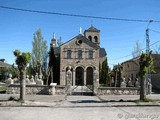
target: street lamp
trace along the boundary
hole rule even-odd
[[[153,20],[149,20],[149,22],[147,26],[146,33],[146,53],[149,54],[150,48],[150,44],[149,31],[149,26],[152,21],[153,23]]]

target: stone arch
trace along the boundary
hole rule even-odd
[[[75,73],[75,85],[80,85],[80,86],[84,85],[84,68],[80,66],[78,66],[77,68],[76,66]]]
[[[88,38],[92,43],[92,36],[88,36]]]
[[[88,67],[90,67],[94,70],[93,71],[97,69],[95,66],[91,65],[90,66],[86,66],[85,70],[87,70]]]
[[[93,74],[94,76],[93,72],[94,74],[94,69],[91,67],[87,67],[86,72],[86,85],[93,85]]]
[[[74,67],[75,66],[71,65],[67,65],[63,67],[63,70],[66,71],[66,69],[70,66],[71,66],[72,70]]]
[[[67,65],[63,67],[63,71],[65,72],[64,80],[65,78],[65,85],[67,85],[67,79],[66,75],[67,77],[67,72],[69,68],[69,66],[72,68],[70,69],[72,73],[72,81],[71,79],[73,85],[73,69],[74,67],[72,65]]]
[[[73,70],[76,71],[77,67],[82,67],[85,71],[85,67],[82,65],[78,65],[74,67]]]
[[[98,43],[98,37],[96,36],[94,36],[94,43]]]

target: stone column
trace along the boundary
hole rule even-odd
[[[56,89],[55,88],[57,84],[58,83],[52,83],[50,84],[51,88],[51,95],[55,95],[56,93]]]
[[[86,85],[86,71],[84,71],[84,85]]]
[[[75,70],[73,70],[73,86],[75,86]]]
[[[99,85],[99,80],[98,71],[96,69],[93,74],[93,80],[94,78],[93,84],[93,88],[94,94],[97,94]]]
[[[65,71],[61,71],[60,74],[60,85],[65,85],[65,81],[66,77],[65,78],[66,74]]]
[[[72,76],[71,67],[69,65],[68,70],[66,74],[66,78],[67,88],[67,94],[69,95],[73,94],[70,92],[72,92],[71,88],[72,84]]]

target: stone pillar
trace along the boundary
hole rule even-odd
[[[70,95],[71,95],[72,89],[71,91],[72,81],[72,76],[71,67],[69,65],[68,70],[66,74],[66,78],[67,88],[67,94]]]
[[[86,85],[86,71],[84,71],[84,85]]]
[[[151,79],[149,77],[147,82],[149,82],[147,84],[148,94],[151,94],[152,92],[152,88]]]
[[[73,86],[75,86],[75,70],[73,70]]]
[[[94,94],[97,94],[99,85],[99,80],[98,71],[96,69],[93,74],[93,80],[94,78],[93,84],[93,88]]]
[[[52,83],[50,84],[51,88],[51,95],[55,95],[56,93],[56,89],[55,88],[57,84],[58,83]]]
[[[65,78],[66,74],[65,71],[61,71],[60,74],[60,85],[65,85],[65,81],[66,77]]]

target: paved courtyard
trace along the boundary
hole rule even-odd
[[[160,118],[160,114],[159,107],[91,107],[71,108],[62,108],[44,107],[0,107],[0,115],[1,120],[45,120],[89,120],[159,120]]]
[[[9,97],[11,96],[15,98],[19,98],[19,95],[7,94],[0,94],[0,119],[3,120],[34,120],[32,119],[39,120],[52,120],[50,119],[59,120],[159,120],[160,118],[160,112],[159,110],[160,106],[160,102],[142,103],[137,104],[137,103],[133,101],[139,99],[139,95],[123,95],[89,96],[72,96],[58,95],[54,96],[48,95],[26,95],[26,102],[22,103],[15,101],[8,101]],[[148,98],[151,98],[156,100],[160,98],[159,94],[153,94],[148,96]]]
[[[112,95],[94,96],[74,96],[56,95],[26,95],[24,104],[16,101],[8,101],[10,97],[17,99],[19,98],[19,94],[0,94],[0,106],[39,106],[43,106],[62,107],[92,107],[117,106],[128,106],[145,105],[160,106],[160,101],[145,103],[137,103],[134,101],[139,99],[139,95]],[[153,95],[148,95],[147,98],[150,98],[156,100],[160,100],[160,94],[151,94]]]

